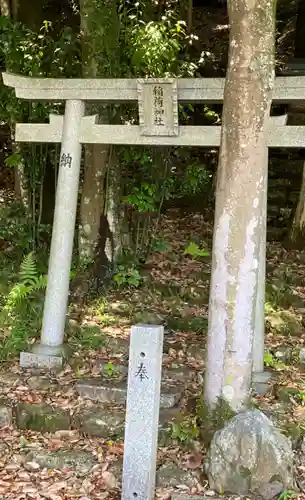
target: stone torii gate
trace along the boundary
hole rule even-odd
[[[15,89],[16,97],[26,100],[53,101],[65,100],[65,116],[51,114],[49,124],[16,124],[16,142],[53,143],[61,143],[61,149],[47,286],[43,317],[43,323],[40,344],[34,346],[32,352],[22,352],[20,358],[20,366],[53,367],[61,366],[64,358],[64,333],[67,310],[71,264],[78,192],[82,144],[93,144],[192,146],[211,147],[220,145],[220,126],[178,126],[178,101],[186,103],[212,103],[223,102],[224,79],[67,79],[33,78],[4,73],[3,78],[4,84]],[[106,125],[97,123],[97,116],[85,116],[85,101],[120,102],[138,101],[139,115],[139,125]],[[261,247],[259,281],[254,348],[254,373],[262,373],[264,366],[264,314],[265,258],[266,241],[264,237]],[[285,125],[285,117],[270,118],[268,142],[269,147],[305,147],[305,138],[304,127]],[[276,78],[273,101],[286,103],[305,101],[305,77],[280,77]],[[266,184],[263,223],[266,226],[267,185]]]

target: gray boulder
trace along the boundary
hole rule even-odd
[[[237,415],[230,420],[224,428],[216,432],[212,440],[206,460],[205,466],[209,481],[210,488],[220,493],[226,492],[241,495],[253,494],[262,496],[266,500],[270,499],[287,489],[293,489],[294,485],[293,476],[293,453],[290,441],[275,428],[272,423],[264,414],[257,410],[248,410]]]

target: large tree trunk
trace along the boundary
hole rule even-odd
[[[299,198],[293,221],[289,237],[289,246],[302,249],[305,243],[305,162],[304,164],[302,181]],[[304,28],[305,18],[305,0],[299,0],[298,5],[295,40],[294,54],[295,58],[305,58],[305,32]],[[296,115],[293,121],[293,125],[304,125],[305,117],[303,106],[298,110],[303,112]]]
[[[217,184],[211,286],[209,310],[208,354],[205,384],[205,398],[207,405],[213,408],[219,400],[225,400],[234,411],[239,411],[247,404],[251,382],[253,342],[261,231],[264,181],[268,165],[267,133],[274,78],[274,9],[273,0],[231,0],[229,4],[230,32],[229,59],[224,97],[223,119]]]
[[[84,179],[82,188],[80,214],[79,241],[79,254],[83,258],[93,259],[96,253],[98,244],[100,239],[100,226],[106,202],[105,197],[105,180],[110,148],[106,145],[85,145],[84,168]],[[89,78],[94,78],[98,76],[98,65],[94,57],[95,51],[94,35],[91,33],[92,17],[94,14],[94,0],[80,0],[80,7],[81,26],[82,36],[82,50],[83,76]],[[91,111],[91,106],[87,106],[87,113]]]
[[[120,194],[120,176],[117,175],[119,166],[113,149],[106,145],[85,145],[85,164],[80,213],[79,252],[81,257],[93,259],[98,252],[99,258],[96,262],[95,271],[99,278],[103,279],[103,275],[107,274],[107,269],[112,268],[121,251],[121,242],[120,238],[121,220],[119,216]],[[94,32],[97,28],[94,18],[96,6],[93,0],[80,0],[81,27],[83,42],[83,76],[93,78],[99,76],[111,78],[112,74],[103,74],[103,69],[100,68],[95,56],[105,44],[110,52],[109,57],[117,59],[117,51],[110,49],[116,34],[116,14],[105,2],[105,12],[108,16],[105,20],[105,27],[98,26],[99,32]],[[105,109],[99,116],[100,123],[109,123],[108,114]],[[104,65],[110,69],[117,64],[107,60]],[[105,33],[108,28],[113,33]],[[117,46],[119,42],[115,41],[114,45]],[[109,36],[107,43],[105,37]]]

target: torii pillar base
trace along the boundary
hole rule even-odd
[[[34,344],[29,352],[20,352],[20,368],[31,368],[53,370],[61,369],[65,363],[71,355],[71,350],[68,345],[63,344],[63,345],[52,347],[46,345],[40,344]]]

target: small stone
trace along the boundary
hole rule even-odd
[[[123,435],[125,416],[124,412],[112,409],[110,410],[99,407],[95,407],[86,410],[82,410],[75,416],[74,425],[80,428],[81,431],[90,437],[102,437],[108,439]]]
[[[157,470],[156,477],[156,482],[158,487],[175,487],[185,485],[189,488],[191,488],[196,485],[196,480],[189,471],[185,471],[180,469],[176,464],[172,463],[168,463],[163,465]]]
[[[168,409],[173,407],[177,405],[180,400],[182,396],[182,389],[176,386],[165,386],[164,384],[160,397],[160,408]]]
[[[20,465],[16,463],[11,463],[7,465],[6,464],[5,470],[8,472],[14,472],[20,469]]]
[[[282,345],[283,346],[278,346],[274,352],[274,357],[278,360],[284,363],[288,363],[291,361],[292,353],[292,348],[288,346]]]
[[[19,403],[16,408],[16,419],[17,427],[21,429],[28,429],[43,432],[55,432],[56,430],[69,429],[70,427],[70,417],[69,412],[58,408],[54,408],[48,405],[42,404],[35,404]]]
[[[300,363],[305,365],[305,348],[301,348],[299,352],[299,359]]]
[[[271,388],[272,386],[267,383],[271,380],[272,376],[268,371],[263,371],[265,372],[259,372],[253,373],[252,378],[252,388],[254,395],[257,395],[261,397],[266,395]]]
[[[24,467],[25,469],[30,472],[34,472],[40,469],[40,465],[36,462],[30,462],[32,461],[24,463]]]
[[[228,492],[239,495],[245,495],[252,494],[261,496],[268,500],[286,490],[294,488],[293,473],[293,454],[290,440],[282,435],[279,431],[265,415],[258,410],[250,411],[250,410],[238,414],[227,423],[224,428],[214,434],[206,459],[206,472],[208,476],[210,488],[221,493]]]
[[[2,427],[11,426],[12,424],[12,409],[4,405],[0,404],[0,428]]]
[[[36,450],[29,453],[26,458],[27,463],[38,464],[39,468],[56,469],[61,469],[68,468],[73,470],[80,475],[86,475],[97,462],[97,461],[90,452],[74,450],[73,451],[67,450],[60,450],[56,452],[51,452],[40,450]]]

